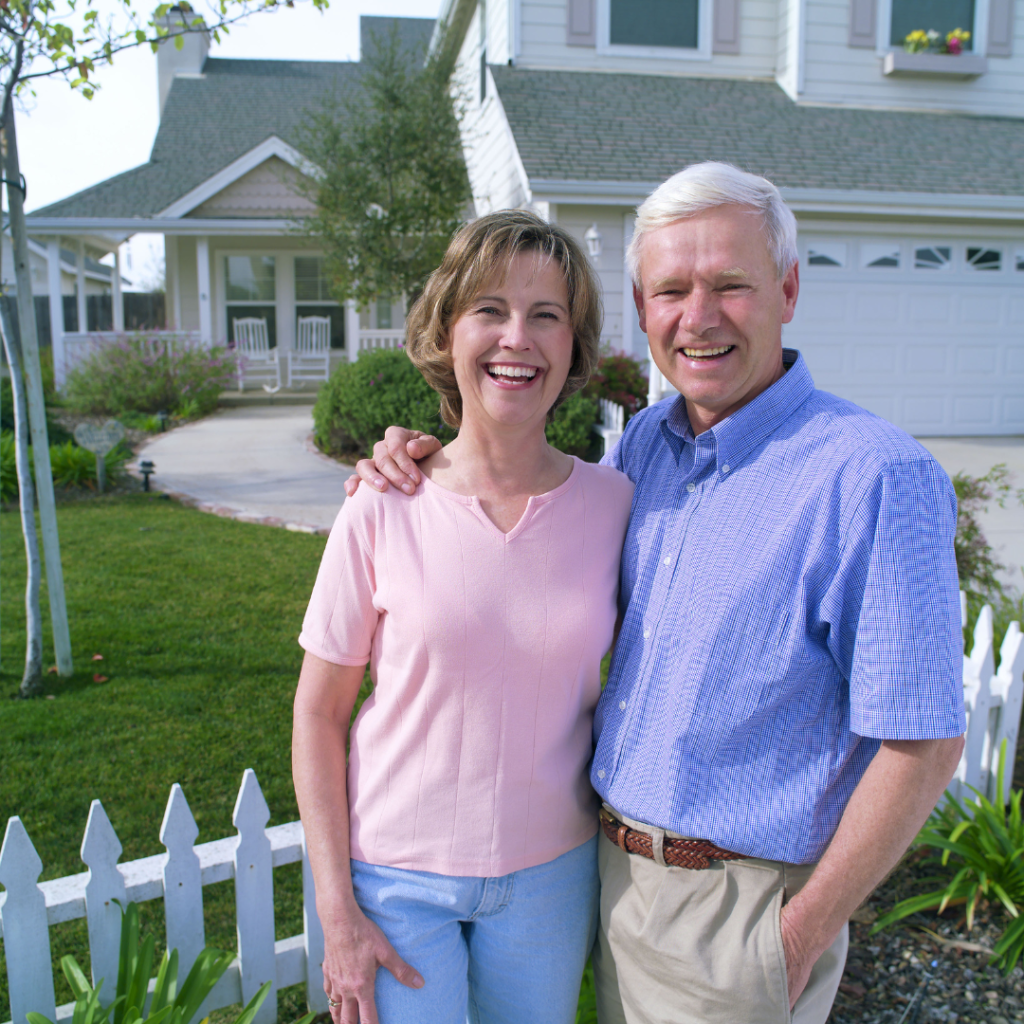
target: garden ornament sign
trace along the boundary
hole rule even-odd
[[[115,447],[125,436],[125,430],[122,424],[115,420],[109,420],[101,426],[91,423],[81,423],[74,429],[74,437],[78,445],[96,454],[97,474],[97,485],[99,493],[103,493],[105,486],[105,455]]]

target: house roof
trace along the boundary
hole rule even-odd
[[[529,179],[656,183],[695,161],[723,160],[765,176],[781,187],[871,191],[1024,196],[1024,119],[796,105],[775,83],[630,74],[534,70],[491,65],[491,72]]]
[[[329,98],[343,101],[359,88],[361,68],[357,62],[340,62],[207,58],[201,76],[178,76],[172,82],[149,162],[34,212],[31,217],[152,217],[273,135],[300,149],[302,128],[307,113]],[[381,39],[395,22],[403,48],[426,48],[433,29],[433,19],[362,18],[361,24],[364,52],[374,33]]]

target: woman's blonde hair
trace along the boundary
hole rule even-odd
[[[573,332],[573,357],[567,378],[548,415],[567,397],[585,387],[598,362],[602,314],[599,287],[595,273],[577,242],[562,228],[523,210],[507,210],[482,217],[462,227],[454,236],[438,269],[431,275],[407,317],[406,348],[409,356],[430,386],[439,393],[441,416],[453,429],[461,426],[462,402],[454,372],[449,343],[451,328],[495,273],[506,275],[514,258],[520,253],[535,252],[557,262],[567,287],[570,321]]]

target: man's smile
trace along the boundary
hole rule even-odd
[[[705,349],[691,348],[683,348],[679,350],[689,359],[708,359],[721,356],[727,354],[733,350],[735,346],[730,345]]]

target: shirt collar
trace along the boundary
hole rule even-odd
[[[708,431],[713,437],[719,471],[726,465],[732,468],[738,465],[745,454],[762,443],[798,408],[803,404],[814,390],[814,382],[802,356],[797,350],[783,348],[783,360],[786,371],[780,379],[758,396]],[[661,425],[663,435],[676,455],[677,461],[686,446],[697,444],[686,410],[685,401],[681,395],[670,407]]]

